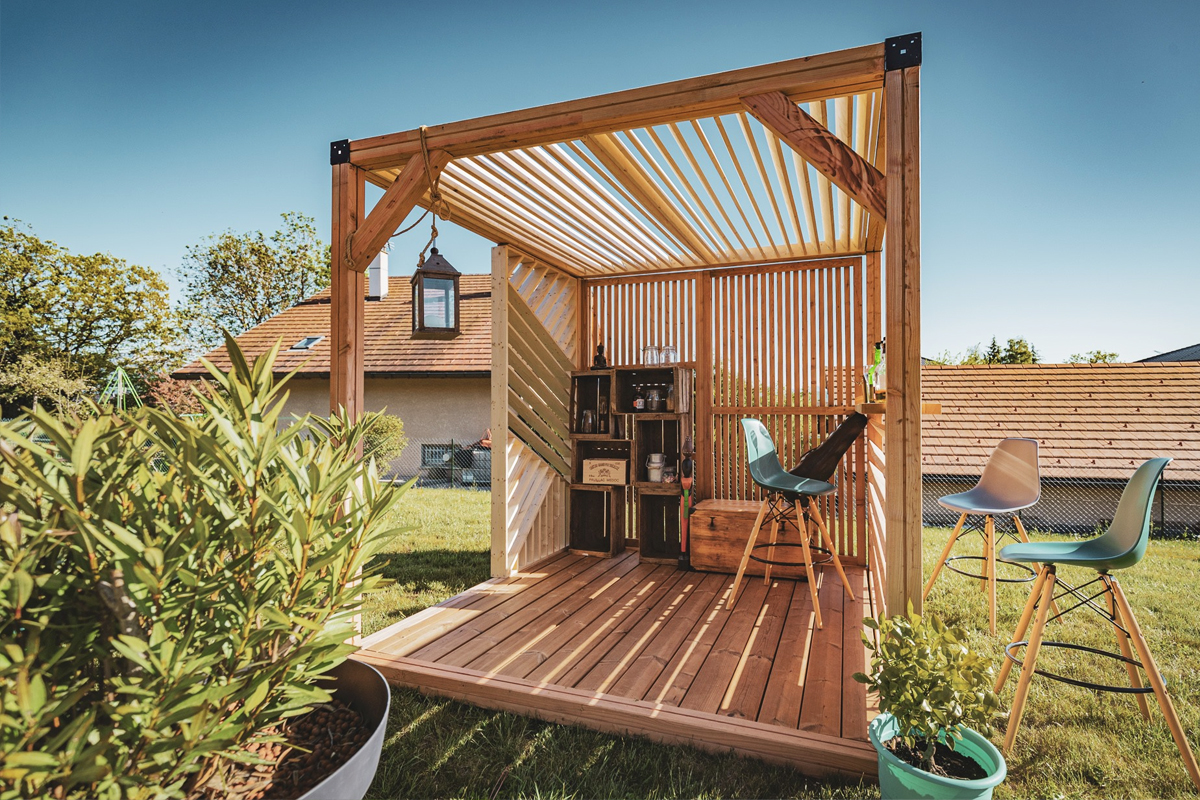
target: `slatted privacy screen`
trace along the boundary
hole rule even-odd
[[[578,345],[578,281],[510,248],[500,246],[494,256],[494,270],[502,260],[507,277],[501,309],[493,298],[495,319],[502,320],[502,331],[494,325],[493,336],[502,336],[502,363],[507,369],[507,380],[500,397],[493,395],[493,418],[506,420],[504,480],[493,484],[494,525],[503,525],[503,570],[505,574],[566,547],[566,490],[572,456],[568,417],[571,372]],[[502,566],[493,559],[494,571]]]
[[[712,279],[713,437],[712,496],[735,499],[756,499],[762,495],[749,476],[741,418],[759,418],[770,431],[785,468],[794,465],[806,451],[820,444],[852,412],[862,369],[864,344],[862,267],[860,259],[840,259],[789,267],[716,273]],[[837,492],[820,500],[819,506],[841,553],[865,559],[865,485],[859,476],[865,455],[865,443],[860,439],[842,462],[836,476]]]
[[[642,350],[645,345],[675,346],[680,362],[693,362],[696,356],[696,337],[698,329],[696,317],[697,281],[703,277],[701,273],[633,279],[629,278],[588,281],[592,353],[597,343],[604,344],[609,364],[614,366],[642,364]]]
[[[683,361],[697,363],[697,462],[700,496],[724,499],[756,499],[761,495],[749,476],[740,419],[753,416],[769,429],[785,466],[795,465],[806,451],[820,444],[853,410],[861,381],[866,348],[864,321],[864,276],[861,258],[848,258],[699,272],[635,279],[607,279],[586,282],[590,312],[588,341],[605,344],[613,365],[640,363],[643,344],[675,344]],[[866,439],[859,439],[836,474],[837,493],[820,501],[820,509],[842,554],[866,562]]]
[[[802,259],[866,252],[869,213],[746,110],[626,130],[596,133],[580,139],[455,159],[444,171],[440,185],[458,223],[493,240],[511,242],[582,277]],[[812,117],[871,164],[882,164],[880,90],[798,104]],[[382,182],[391,182],[400,171],[396,168],[375,173]]]

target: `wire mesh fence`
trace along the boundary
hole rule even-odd
[[[1105,530],[1111,522],[1125,484],[1123,480],[1084,478],[1042,477],[1041,496],[1037,504],[1020,512],[1022,522],[1028,531],[1083,536]],[[1151,535],[1156,538],[1173,539],[1200,539],[1200,481],[1165,479],[1161,483],[1155,496],[1151,513]],[[979,475],[923,474],[923,524],[928,527],[954,527],[960,513],[943,507],[937,502],[940,497],[968,490],[978,482]],[[996,517],[997,530],[1011,521]]]
[[[384,476],[395,481],[408,481],[416,477],[418,486],[428,488],[460,488],[489,491],[491,487],[491,462],[492,454],[490,443],[478,441],[464,441],[451,438],[428,441],[409,439],[401,455],[391,463],[387,469],[380,469]]]

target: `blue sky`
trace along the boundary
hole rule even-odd
[[[273,230],[282,211],[314,215],[324,236],[329,228],[329,143],[865,44],[922,30],[923,351],[928,354],[1024,335],[1051,361],[1093,348],[1114,351],[1131,360],[1200,341],[1200,261],[1194,240],[1200,225],[1200,76],[1194,51],[1200,38],[1200,3],[956,2],[492,3],[59,2],[6,0],[0,10],[0,212],[28,222],[38,234],[78,252],[106,251],[173,276],[188,246],[217,231]],[[443,225],[442,250],[463,271],[487,271],[489,243]],[[424,227],[398,239],[392,263],[401,265],[424,244]]]

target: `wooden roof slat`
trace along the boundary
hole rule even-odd
[[[725,113],[738,107],[741,96],[779,90],[797,102],[877,88],[882,85],[884,44],[878,43],[840,51],[677,81],[436,126],[425,129],[428,148],[447,150],[457,157],[577,139],[589,135]],[[420,130],[410,130],[350,142],[351,163],[367,169],[393,168],[420,150]]]
[[[695,155],[677,124],[672,122],[668,127],[674,140],[705,189],[711,202],[717,209],[734,235],[742,249],[746,249],[747,245],[740,232],[730,217],[725,207],[717,195]],[[725,175],[721,173],[719,165],[714,161],[714,166],[724,181]],[[699,131],[698,123],[694,119],[691,124]],[[700,135],[703,140],[703,134],[701,130]],[[706,149],[708,142],[704,142]]]
[[[736,116],[746,142],[751,153],[761,182],[773,209],[785,247],[791,252],[792,248],[787,240],[787,230],[774,192],[767,174],[759,147],[745,113],[739,112]]]
[[[746,193],[755,211],[766,237],[777,257],[782,257],[780,250],[772,235],[764,216],[739,160],[735,152],[729,135],[720,117],[713,117],[721,135],[730,158],[734,165]]]
[[[655,242],[650,232],[622,226],[620,218],[615,210],[616,202],[612,195],[601,196],[563,170],[556,162],[545,157],[538,148],[527,151],[517,150],[502,154],[528,173],[535,175],[555,192],[569,202],[572,195],[576,198],[572,204],[580,213],[613,236],[623,239],[629,246],[638,252],[647,265],[657,264],[673,256],[665,246],[656,251]]]
[[[731,201],[735,207],[756,247],[760,250],[762,246],[754,229],[745,211],[732,186],[727,173],[720,163],[699,120],[692,120],[691,124],[717,174],[720,178]],[[744,241],[738,236],[744,248],[748,248]],[[721,204],[722,213],[726,213],[723,204]],[[736,230],[736,226],[730,221],[730,226]]]
[[[683,249],[655,219],[647,217],[648,223],[632,212],[637,206],[636,202],[621,185],[614,181],[576,145],[553,145],[528,151],[536,159],[539,153],[547,158],[540,159],[547,168],[554,169],[554,164],[601,197],[609,198],[613,209],[616,213],[614,218],[621,227],[642,236],[662,253],[662,257],[681,267],[685,264],[679,254]],[[617,194],[611,195],[601,182],[570,156],[572,152],[609,183]],[[624,202],[618,202],[618,195]],[[651,225],[659,230],[652,230]]]
[[[834,100],[835,117],[837,121],[835,128],[832,132],[840,139],[847,149],[846,153],[852,153],[861,159],[861,155],[854,150],[852,145],[851,120],[852,97],[839,97]],[[838,228],[838,247],[841,251],[850,247],[851,214],[851,195],[839,185],[837,189],[839,206]]]
[[[777,137],[766,129],[765,134],[769,150],[778,181],[783,189],[783,197],[787,211],[787,218],[796,242],[799,243],[804,253],[808,255],[808,249],[804,234],[801,228],[794,191],[783,154],[781,143]]]
[[[821,213],[822,233],[820,237],[822,252],[833,250],[835,246],[835,234],[834,229],[832,183],[822,170],[817,169],[818,182],[817,191]],[[827,122],[826,105],[824,100],[810,104],[812,116],[820,126],[825,127]]]
[[[689,217],[693,230],[703,237],[711,252],[715,255],[723,250],[722,245],[700,215],[667,174],[636,131],[620,131],[612,137],[614,141],[621,143],[620,136],[624,136],[649,167],[658,181],[659,188],[666,187],[676,210],[684,212]],[[631,160],[637,162],[634,153],[626,148],[625,155]],[[670,165],[679,173],[672,160]],[[732,248],[726,242],[726,248]]]
[[[708,263],[716,261],[715,255],[704,240],[680,214],[675,206],[646,172],[643,167],[624,151],[624,147],[611,133],[585,137],[584,145],[604,166],[610,174],[636,197],[643,212],[653,217],[670,230],[692,255]]]
[[[734,249],[732,243],[713,215],[666,146],[655,129],[648,127],[647,132],[671,168],[677,179],[684,187],[690,195],[695,206],[699,208],[707,220],[710,227],[722,241],[725,251]],[[678,143],[681,151],[688,155],[686,143]]]

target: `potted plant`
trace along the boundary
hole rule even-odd
[[[906,614],[883,620],[864,619],[864,625],[877,632],[874,638],[863,630],[862,639],[873,652],[870,675],[855,673],[854,678],[878,694],[880,714],[870,724],[868,734],[877,752],[880,789],[883,798],[990,798],[993,790],[1006,776],[1006,763],[998,748],[968,725],[989,729],[992,716],[999,710],[999,700],[991,688],[994,680],[989,662],[967,646],[965,630],[947,627],[937,616],[922,617],[914,612],[910,601]]]
[[[203,414],[185,417],[167,408],[99,409],[63,419],[41,410],[0,428],[0,798],[165,798],[363,796],[378,762],[390,694],[380,675],[367,665],[350,661],[353,620],[364,596],[382,584],[370,558],[393,534],[388,513],[407,488],[379,482],[373,464],[356,457],[373,423],[338,417],[281,422],[286,384],[271,377],[277,348],[249,365],[232,339],[226,339],[233,367],[227,375],[211,367],[211,392],[195,394]]]

